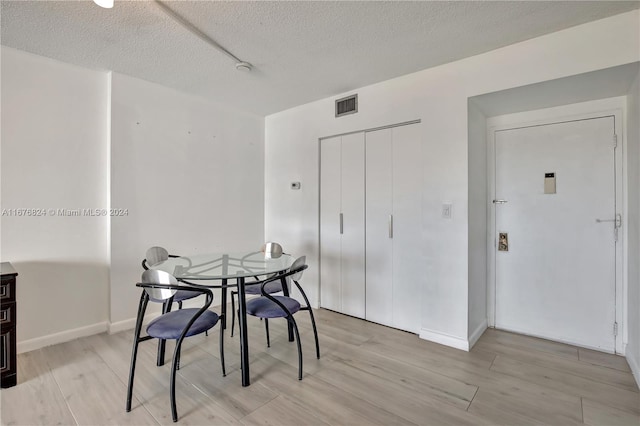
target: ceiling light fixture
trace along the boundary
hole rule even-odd
[[[114,4],[114,0],[93,0],[95,4],[96,4],[101,7],[106,8],[113,8]]]
[[[231,58],[236,62],[236,69],[243,71],[251,71],[253,67],[250,63],[243,61],[234,55],[210,37],[174,11],[161,1],[155,0],[155,3],[169,16],[186,29],[204,41]],[[100,1],[106,1],[104,0],[97,0]],[[110,1],[114,0],[106,0]]]
[[[252,66],[250,63],[246,62],[237,62],[235,66],[237,70],[244,71],[251,71],[252,67]]]

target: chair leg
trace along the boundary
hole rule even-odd
[[[129,377],[127,392],[126,407],[126,411],[129,412],[131,411],[132,395],[136,363],[138,346],[138,341],[137,338],[134,342],[131,361]]]
[[[313,330],[314,334],[316,349],[317,359],[320,359],[320,355],[319,342],[317,330],[314,316],[311,307],[308,307],[309,312],[311,320]]]
[[[166,342],[163,338],[158,340],[157,366],[160,367],[164,365],[165,358],[165,354]],[[171,311],[171,301],[169,300],[163,303],[162,315]]]
[[[177,354],[174,355],[174,360],[176,364],[176,370],[179,370],[180,368],[180,353],[178,350]]]
[[[175,394],[175,384],[177,365],[182,341],[178,340],[176,343],[176,347],[174,353],[171,370],[170,383],[170,399],[172,416],[173,422],[177,422],[178,418],[177,414],[177,410]]]
[[[133,343],[133,350],[131,354],[131,365],[129,368],[129,383],[127,387],[127,412],[131,411],[131,399],[133,395],[133,378],[136,372],[136,360],[138,357],[138,338]]]
[[[220,323],[220,340],[219,344],[220,348],[220,356],[222,369],[223,377],[227,376],[226,375],[225,363],[224,354],[224,329]]]
[[[293,327],[297,344],[298,352],[299,363],[299,367],[298,380],[302,380],[303,365],[303,361],[301,343],[300,337],[297,325],[293,316],[288,317],[288,321]]]
[[[134,344],[133,344],[131,360],[127,392],[126,407],[126,411],[130,412],[131,408],[133,387],[134,381],[135,369],[137,358],[138,345],[140,341],[140,336],[144,314],[148,301],[143,290],[139,306],[138,315],[134,332]]]
[[[232,313],[232,319],[231,332],[230,336],[233,337],[234,335],[234,330],[236,314],[235,303],[235,299],[234,295],[238,294],[236,293],[238,292],[231,291],[231,295]]]
[[[269,327],[268,320],[266,317],[264,320],[266,336],[267,343],[267,347],[270,348],[270,342]]]
[[[317,359],[321,358],[320,357],[319,343],[317,329],[314,316],[312,310],[311,306],[305,292],[297,281],[293,279],[293,281],[299,290],[305,301],[306,305],[304,309],[308,310],[310,315],[315,339]]]

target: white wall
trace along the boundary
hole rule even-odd
[[[46,217],[16,217],[5,214],[1,218],[1,259],[12,263],[19,274],[17,281],[17,323],[18,351],[46,344],[48,337],[57,333],[91,334],[105,325],[108,313],[108,217],[55,217],[49,209],[93,209],[107,207],[107,152],[106,121],[108,93],[107,73],[87,70],[2,46],[1,51],[1,146],[2,152],[1,165],[2,209],[35,208],[47,210]]]
[[[316,289],[314,303],[318,296],[318,137],[422,118],[425,175],[423,185],[424,214],[422,231],[425,260],[421,336],[457,347],[468,347],[469,239],[468,229],[469,175],[467,119],[469,97],[638,61],[640,55],[639,12],[634,11],[558,32],[448,64],[356,90],[359,95],[359,113],[335,119],[333,97],[268,116],[265,123],[265,185],[265,238],[280,240],[291,253],[308,255],[310,268],[305,277],[305,285]],[[453,203],[453,218],[445,222],[440,216],[441,203],[446,200]],[[288,181],[301,180],[304,190],[290,191]]]
[[[244,250],[250,247],[260,248],[264,237],[264,118],[240,112],[145,81],[114,73],[112,80],[111,136],[111,207],[128,209],[128,216],[113,218],[111,225],[111,304],[110,317],[113,330],[131,327],[136,313],[139,292],[135,285],[142,272],[140,264],[147,248],[156,245],[164,246],[173,254]]]
[[[468,287],[469,291],[468,298],[469,311],[468,316],[468,336],[471,346],[477,341],[487,327],[487,265],[488,260],[487,251],[487,202],[488,198],[487,177],[487,142],[486,138],[487,130],[487,118],[473,101],[469,99],[468,110],[468,147],[469,151],[468,158],[469,177],[468,184],[468,218],[469,222],[468,227],[469,236],[468,249],[468,262],[469,266]]]
[[[264,238],[264,119],[126,76],[88,70],[2,46],[1,209],[38,208],[47,211],[44,217],[5,216],[0,217],[1,261],[10,261],[18,271],[18,350],[22,352],[106,330],[116,331],[133,325],[139,293],[135,287],[142,271],[140,263],[148,246],[163,245],[175,253],[191,253],[260,247]],[[48,209],[98,209],[127,208],[127,216],[54,216]]]
[[[627,98],[627,153],[626,153],[629,188],[627,195],[628,217],[624,224],[628,225],[627,236],[628,255],[627,298],[627,343],[625,354],[632,369],[637,382],[640,386],[640,252],[640,74],[638,74]]]

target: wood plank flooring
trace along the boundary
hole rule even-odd
[[[214,328],[209,335],[185,339],[177,383],[179,424],[192,425],[565,425],[585,424],[593,426],[640,425],[640,393],[624,358],[554,342],[488,329],[471,352],[464,352],[422,340],[414,335],[321,309],[316,311],[321,345],[321,360],[316,360],[310,321],[304,312],[297,315],[301,330],[304,356],[304,380],[297,381],[297,354],[295,344],[287,341],[284,321],[271,321],[271,348],[266,348],[262,321],[249,317],[250,333],[251,387],[243,388],[240,383],[238,338],[225,333],[225,352],[228,376],[222,378],[219,360],[219,328]],[[155,341],[141,343],[136,373],[132,411],[127,414],[124,409],[132,339],[132,330],[112,335],[101,334],[18,355],[19,385],[0,391],[0,417],[2,425],[145,425],[172,424],[169,403],[169,363],[162,367],[155,367]],[[168,344],[168,358],[173,348]]]

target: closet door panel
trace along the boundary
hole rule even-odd
[[[365,133],[366,169],[366,296],[366,319],[378,323],[386,325],[392,325],[393,313],[393,283],[392,270],[393,242],[391,232],[391,223],[393,190],[392,147],[392,129],[387,129]]]
[[[341,211],[341,137],[337,137],[320,141],[321,166],[320,187],[321,198],[320,209],[320,274],[321,296],[320,305],[328,309],[340,311],[342,306],[341,297],[341,245],[340,222],[339,216]]]
[[[341,199],[343,222],[341,266],[342,276],[342,312],[360,318],[364,318],[365,312],[365,212],[364,197],[365,193],[364,140],[364,133],[342,136],[342,153],[341,180],[342,190]]]
[[[423,284],[425,280],[421,248],[422,184],[422,147],[419,130],[420,126],[416,124],[393,128],[393,209],[394,213],[393,264],[393,326],[408,331],[419,332],[420,326],[420,309]]]

